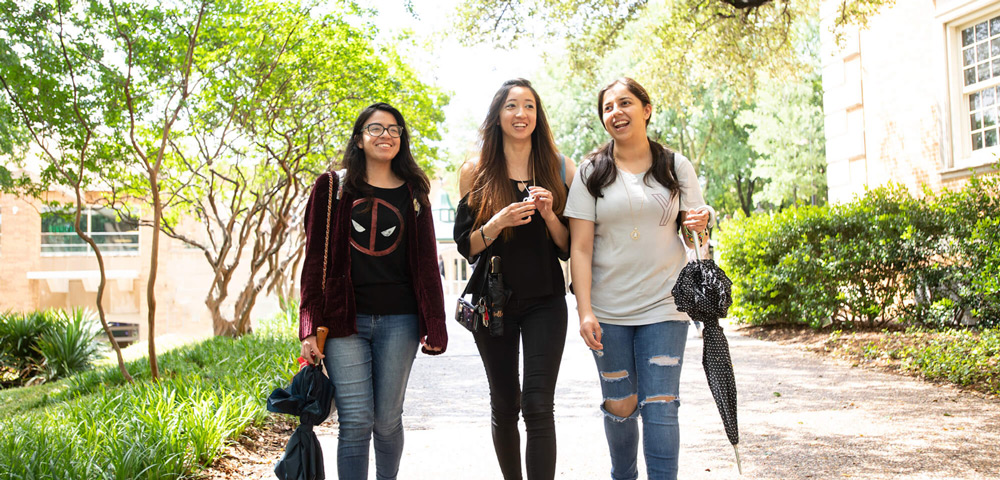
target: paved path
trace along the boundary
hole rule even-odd
[[[792,347],[757,340],[729,331],[729,337],[739,393],[741,440],[744,476],[737,476],[733,452],[727,441],[701,367],[702,341],[690,330],[682,379],[680,479],[821,479],[844,478],[873,479],[1000,479],[1000,401],[904,377],[853,368]],[[490,437],[488,391],[485,375],[471,336],[456,326],[451,331],[448,353],[434,358],[419,353],[411,375],[405,408],[406,444],[399,479],[501,480]],[[574,298],[570,295],[570,329],[556,393],[556,413],[558,448],[557,479],[607,479],[610,467],[601,416],[596,407],[601,400],[594,361],[576,331]],[[329,478],[336,478],[336,433],[321,434]],[[646,476],[640,454],[640,479]],[[370,477],[375,478],[373,456]]]

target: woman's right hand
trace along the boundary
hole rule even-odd
[[[493,216],[488,223],[499,230],[490,236],[495,237],[499,235],[499,231],[509,227],[514,227],[526,224],[531,221],[531,216],[535,213],[536,207],[534,202],[514,202],[502,209]]]
[[[580,334],[589,348],[593,350],[602,350],[603,346],[601,342],[602,333],[600,325],[597,319],[592,313],[581,315],[580,322]]]
[[[313,335],[302,340],[301,345],[301,357],[307,361],[310,365],[317,365],[325,356],[317,349],[317,337]]]

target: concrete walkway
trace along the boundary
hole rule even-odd
[[[743,476],[737,475],[733,453],[705,380],[701,364],[702,342],[690,328],[682,380],[680,479],[820,479],[843,478],[874,479],[1000,479],[1000,401],[904,377],[845,366],[795,348],[752,339],[727,329],[738,384]],[[435,357],[418,354],[410,380],[404,414],[406,442],[399,480],[502,480],[495,458],[490,433],[488,389],[483,368],[470,335],[455,324],[449,324],[450,342],[447,354]],[[577,330],[574,297],[570,296],[570,327],[556,394],[556,418],[558,445],[557,479],[608,479],[610,466],[601,415],[597,408],[601,400],[595,365]],[[321,436],[329,478],[336,478],[336,430],[322,429]],[[647,478],[640,453],[640,478]],[[368,478],[375,479],[373,454]]]

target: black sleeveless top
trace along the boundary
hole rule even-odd
[[[454,233],[459,252],[477,266],[469,283],[474,286],[470,290],[477,289],[486,270],[485,265],[479,265],[478,262],[486,263],[486,256],[501,256],[501,268],[506,286],[512,290],[512,298],[522,300],[542,297],[556,294],[565,295],[565,279],[558,259],[568,259],[568,252],[561,252],[549,236],[545,222],[536,210],[529,223],[515,227],[509,240],[501,233],[486,250],[472,258],[468,256],[471,235],[480,235],[478,228],[473,230],[475,215],[468,206],[466,197],[460,201],[457,211]],[[523,201],[528,195],[527,187],[523,192],[519,189],[515,180],[510,180],[517,201]],[[559,219],[566,223],[564,218]]]

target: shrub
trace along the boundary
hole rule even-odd
[[[924,291],[929,298],[925,304],[937,307],[946,314],[944,319],[929,318],[927,323],[948,326],[960,324],[967,313],[979,319],[979,325],[984,327],[1000,325],[1000,287],[997,282],[1000,275],[1000,186],[1000,175],[981,178],[973,177],[963,189],[929,194],[927,198],[937,218],[941,219],[947,235],[941,239],[941,257],[935,270],[925,272]]]
[[[824,255],[829,259],[830,275],[837,286],[838,296],[838,308],[834,321],[849,326],[858,324],[873,327],[885,326],[903,314],[904,300],[912,294],[910,277],[926,266],[934,252],[935,239],[942,230],[924,204],[910,195],[905,188],[895,185],[876,189],[850,203],[833,207],[829,210],[831,237],[824,245]]]
[[[991,393],[1000,394],[1000,329],[988,329],[980,332],[956,331],[945,332],[930,341],[924,348],[916,349],[908,355],[912,368],[917,369],[929,378],[946,380],[962,385],[977,385]]]
[[[760,215],[749,218],[740,218],[727,224],[723,232],[720,262],[734,282],[732,316],[753,323],[795,323],[803,321],[819,328],[836,310],[836,288],[827,280],[829,267],[822,255],[822,243],[828,239],[826,207],[805,206],[787,210],[774,215]]]
[[[979,221],[968,242],[964,244],[968,251],[974,265],[970,276],[971,310],[972,314],[978,317],[983,325],[994,327],[1000,325],[1000,278],[997,274],[1000,270],[1000,218],[984,218]]]
[[[939,327],[960,325],[967,312],[977,317],[982,328],[1000,323],[1000,177],[983,179],[973,178],[963,190],[930,193],[920,200],[900,186],[879,187],[844,205],[818,207],[806,206],[790,208],[777,213],[738,218],[722,230],[719,261],[734,281],[732,317],[746,323],[803,323],[816,327],[837,324],[838,328],[859,325],[873,327],[884,326],[893,321]]]
[[[882,341],[869,343],[865,348],[867,357],[876,358],[884,355],[901,361],[901,368],[919,373],[928,379],[943,380],[965,386],[973,386],[988,393],[1000,394],[1000,328],[985,329],[979,332],[967,330],[927,331],[912,327],[903,332],[895,332],[887,335]]]

